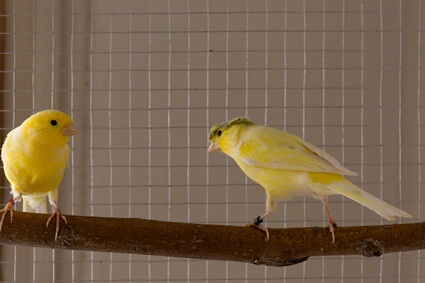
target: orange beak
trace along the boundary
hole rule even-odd
[[[218,145],[212,142],[211,143],[208,149],[208,153],[215,152],[217,152],[221,150]]]
[[[65,136],[66,136],[70,137],[78,134],[79,132],[79,130],[72,124],[67,127],[65,127],[63,132]]]

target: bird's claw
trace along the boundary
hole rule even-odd
[[[256,228],[266,233],[266,235],[265,242],[268,243],[270,238],[268,229],[264,226],[260,224],[263,222],[263,219],[259,216],[254,219],[253,223],[252,223],[247,226],[251,226]]]
[[[331,231],[332,237],[332,243],[335,243],[335,229],[337,226],[338,225],[334,222],[329,222],[328,226],[329,228],[330,233]]]
[[[55,208],[54,212],[51,215],[48,219],[47,224],[46,222],[46,227],[48,227],[51,220],[56,216],[56,228],[55,237],[55,241],[57,241],[58,234],[60,225],[60,221],[61,217],[64,221],[66,225],[67,223],[67,221],[65,217],[61,212],[59,209],[60,208]]]
[[[0,222],[0,231],[1,233],[2,226],[3,224],[8,211],[10,211],[10,223],[12,223],[13,217],[13,213],[14,201],[12,200],[8,202],[4,208],[0,210],[0,213],[2,213],[2,216]]]

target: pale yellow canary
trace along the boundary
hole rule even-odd
[[[358,174],[345,168],[334,158],[322,150],[292,134],[269,127],[258,125],[246,118],[236,118],[228,122],[224,122],[212,127],[209,136],[210,145],[208,152],[220,151],[233,158],[245,174],[251,179],[265,188],[267,196],[266,205],[266,213],[257,217],[254,221],[258,226],[266,216],[275,211],[278,202],[293,197],[307,195],[322,201],[326,208],[333,243],[335,241],[334,230],[335,222],[332,218],[328,202],[328,195],[339,194],[349,198],[367,207],[388,220],[394,220],[394,217],[412,217],[411,215],[389,204],[359,188],[340,175],[354,175]]]
[[[57,204],[58,196],[58,187],[63,177],[64,171],[67,166],[70,153],[70,149],[68,142],[71,136],[78,134],[78,129],[73,125],[73,121],[70,116],[60,111],[54,110],[46,110],[37,113],[31,116],[20,125],[8,133],[3,145],[1,155],[4,166],[4,172],[11,185],[12,198],[0,212],[3,212],[0,222],[0,232],[6,215],[9,210],[11,214],[11,223],[13,216],[13,211],[14,203],[24,198],[24,212],[31,208],[37,212],[47,212],[46,197],[48,197],[50,204],[54,207],[54,211],[48,219],[46,226],[48,226],[53,217],[57,216],[55,240],[57,239],[59,229],[60,217],[66,222],[66,218],[62,214]]]

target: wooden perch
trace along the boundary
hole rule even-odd
[[[129,218],[109,218],[78,216],[66,216],[68,221],[67,227],[62,221],[58,241],[54,241],[54,224],[46,228],[47,214],[26,213],[15,211],[12,224],[8,213],[0,235],[0,244],[31,246],[51,248],[156,255],[189,258],[238,261],[273,266],[285,266],[299,263],[306,260],[311,256],[346,255],[360,254],[366,256],[380,256],[385,253],[425,249],[425,223],[401,224],[378,226],[348,227],[337,227],[335,232],[336,242],[331,244],[331,234],[328,229],[315,227],[307,228],[269,229],[271,242],[265,243],[265,233],[254,227],[242,226],[208,225],[168,222]]]

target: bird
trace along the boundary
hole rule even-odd
[[[333,157],[319,148],[295,135],[273,128],[257,124],[251,121],[246,117],[239,117],[226,122],[220,123],[210,128],[208,153],[221,152],[231,157],[248,177],[263,187],[266,192],[266,212],[254,219],[253,225],[260,228],[266,232],[266,241],[269,241],[269,231],[261,225],[265,217],[275,211],[278,202],[300,196],[310,196],[321,201],[326,209],[329,229],[332,235],[332,243],[335,243],[335,233],[336,223],[332,217],[328,201],[328,195],[342,195],[370,209],[386,219],[392,221],[397,217],[411,218],[411,215],[391,205],[361,189],[342,176],[354,176],[358,174],[346,168]]]
[[[1,211],[2,215],[0,222],[0,232],[6,216],[10,210],[10,221],[12,224],[14,203],[23,200],[23,211],[34,210],[39,213],[47,213],[47,206],[46,197],[54,208],[53,212],[48,219],[46,225],[48,227],[51,220],[56,216],[56,225],[55,242],[57,239],[59,230],[60,218],[67,224],[66,218],[62,213],[58,206],[58,187],[62,180],[65,168],[69,166],[68,160],[71,151],[68,142],[70,138],[79,132],[72,119],[69,115],[57,110],[46,110],[35,113],[28,118],[21,124],[8,133],[2,147],[1,157],[5,175],[11,185],[11,193],[13,196]]]

